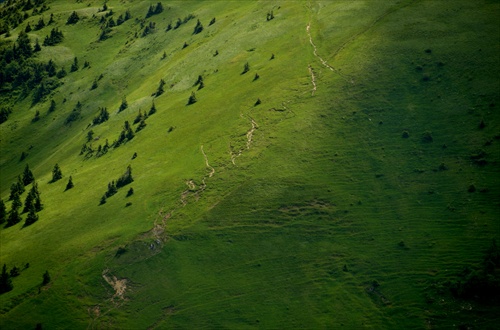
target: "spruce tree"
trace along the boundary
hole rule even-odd
[[[75,57],[72,66],[71,64],[71,68],[70,71],[73,72],[78,71],[79,68],[78,61],[77,57]]]
[[[7,218],[7,212],[5,204],[3,201],[3,200],[0,199],[0,224],[2,224],[6,222]]]
[[[17,192],[16,192],[13,197],[12,200],[11,209],[13,209],[18,210],[22,205],[20,198],[20,194]]]
[[[157,90],[154,94],[155,97],[157,97],[163,94],[164,93],[164,89],[165,81],[162,79],[161,79]]]
[[[50,284],[51,279],[50,275],[48,271],[48,270],[43,274],[42,285],[44,286],[48,284],[49,282]]]
[[[198,34],[203,31],[203,26],[198,18],[197,23],[194,29],[193,34]]]
[[[190,98],[189,96],[188,103],[186,104],[190,105],[193,104],[197,102],[196,96],[194,92],[192,92]]]
[[[0,276],[0,294],[11,291],[13,288],[12,280],[11,279],[9,273],[8,275],[6,264],[4,264]]]
[[[74,10],[70,16],[69,16],[67,20],[66,25],[72,24],[76,24],[79,20],[79,16],[78,15]]]
[[[58,164],[56,163],[53,169],[52,174],[52,178],[51,182],[55,182],[61,179],[62,177],[62,172]]]
[[[119,108],[118,112],[120,112],[124,110],[128,107],[128,104],[125,97],[123,97],[122,102]]]
[[[242,74],[244,74],[250,70],[250,67],[248,62],[246,62],[244,66],[244,70],[243,70]]]
[[[38,189],[38,186],[36,182],[33,182],[32,187],[30,190],[29,194],[32,194],[34,203],[34,206],[37,213],[43,209],[43,206],[41,202],[40,193]]]
[[[35,197],[32,193],[31,190],[27,195],[25,201],[23,211],[22,213],[25,213],[29,211],[30,209],[30,208],[34,207],[34,201]]]
[[[132,187],[128,190],[126,197],[128,197],[134,194],[134,191]]]
[[[36,39],[35,45],[33,49],[34,52],[37,52],[41,51],[41,47],[39,43],[38,39]]]
[[[70,176],[65,190],[68,190],[74,187],[73,180],[72,182],[72,177]]]
[[[21,221],[21,217],[17,208],[12,208],[10,212],[7,221],[7,225],[5,226],[9,227],[14,225],[20,222]]]
[[[28,212],[27,218],[26,218],[24,226],[28,226],[36,222],[39,218],[36,212],[34,205],[31,205],[31,206]]]
[[[24,185],[25,187],[34,181],[34,176],[30,169],[28,164],[26,164],[23,174],[22,180]]]
[[[154,102],[153,102],[151,107],[148,113],[148,116],[150,116],[155,113],[156,113],[157,110],[156,109]]]

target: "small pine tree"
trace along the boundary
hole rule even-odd
[[[34,176],[31,170],[30,169],[28,164],[26,164],[23,174],[22,180],[24,185],[25,187],[34,181]]]
[[[215,16],[214,18],[212,18],[211,22],[210,20],[209,26],[213,25],[216,21],[216,20]]]
[[[11,209],[14,210],[18,210],[22,205],[20,198],[20,194],[17,192],[16,192],[13,197],[12,200]]]
[[[71,68],[70,71],[73,72],[78,71],[79,68],[78,61],[77,57],[75,57],[72,66],[71,64]]]
[[[275,56],[274,52],[271,56],[270,60],[276,59],[275,58]]]
[[[126,197],[128,197],[134,194],[134,189],[131,187],[128,191]]]
[[[255,106],[262,104],[261,103],[261,102],[260,98],[258,98],[254,105]]]
[[[218,50],[215,50],[215,53],[213,55],[214,57],[219,55],[219,54]]]
[[[80,19],[77,13],[75,12],[77,11],[73,11],[71,15],[68,18],[66,24],[68,25],[72,24],[76,24],[79,20]]]
[[[136,129],[136,133],[140,131],[146,127],[147,125],[145,121],[145,119],[142,119]]]
[[[101,198],[99,205],[102,205],[106,203],[106,195],[103,195]]]
[[[164,89],[165,81],[162,79],[161,79],[158,87],[156,92],[153,94],[156,98],[157,97],[163,94],[164,93]]]
[[[8,275],[6,264],[4,264],[0,276],[0,294],[11,291],[13,288],[12,280],[11,279],[9,273]]]
[[[186,49],[184,48],[188,47],[188,43],[186,42],[184,42],[182,49]]]
[[[7,225],[5,226],[9,227],[14,225],[20,222],[21,221],[21,217],[17,208],[12,208],[10,212],[7,220]]]
[[[53,169],[52,174],[52,178],[51,182],[55,182],[61,179],[62,177],[62,172],[58,164],[56,163]]]
[[[198,90],[200,90],[205,87],[203,80],[202,83],[201,81],[198,87]]]
[[[189,105],[193,104],[197,102],[196,96],[194,92],[192,92],[190,97],[189,97],[187,105]]]
[[[196,82],[195,82],[193,86],[196,86],[202,83],[203,83],[203,77],[200,75],[199,75]]]
[[[34,52],[37,52],[41,51],[41,47],[39,43],[38,39],[36,39],[35,45],[33,49]]]
[[[91,87],[91,90],[93,90],[97,88],[98,86],[97,81],[95,78]]]
[[[49,113],[54,111],[56,107],[56,102],[53,100],[51,100],[50,106],[48,110]]]
[[[25,32],[28,33],[32,31],[32,28],[29,22],[28,22],[27,26],[26,24]]]
[[[154,11],[154,14],[158,14],[162,12],[163,12],[164,9],[162,3],[160,2],[158,2]]]
[[[203,26],[200,21],[198,18],[197,23],[194,29],[193,34],[198,34],[202,32],[203,30]]]
[[[26,218],[24,226],[28,226],[36,222],[39,218],[36,212],[34,205],[31,205],[31,206],[28,212],[27,218]]]
[[[243,74],[247,73],[250,69],[249,63],[247,61],[244,66],[244,69],[242,73],[240,74]]]
[[[50,284],[51,279],[50,275],[48,271],[48,270],[43,274],[42,281],[42,285],[44,286],[48,284],[49,282]]]
[[[260,78],[261,77],[257,74],[259,73],[256,73],[253,80],[254,81]]]
[[[119,188],[124,186],[134,181],[132,176],[132,172],[131,165],[128,165],[126,172],[118,179],[116,183],[116,187]]]
[[[72,180],[72,176],[70,176],[65,190],[68,190],[74,187],[73,181]]]
[[[52,24],[56,21],[54,21],[54,17],[53,13],[51,13],[49,21],[47,24],[48,25]]]
[[[151,107],[148,113],[148,116],[150,116],[154,114],[154,112],[155,114],[157,110],[156,109],[154,102],[153,102]]]
[[[34,206],[34,200],[35,196],[33,196],[32,192],[31,194],[31,190],[30,193],[27,194],[24,205],[23,212],[24,213],[28,212],[30,209],[30,208]]]
[[[118,112],[120,112],[124,110],[128,107],[128,104],[125,97],[123,97],[122,102],[119,108]]]
[[[32,121],[33,123],[39,121],[40,119],[40,112],[38,110],[35,112],[35,116],[32,118]]]

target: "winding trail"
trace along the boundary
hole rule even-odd
[[[313,69],[311,65],[308,65],[308,69],[310,74],[311,74],[311,79],[313,87],[311,95],[314,96],[315,91],[316,93],[317,87],[315,81],[315,75]]]
[[[200,148],[205,160],[206,166],[206,167],[210,169],[209,178],[210,178],[215,174],[215,170],[209,163],[208,158],[205,152],[204,153],[203,145],[201,145],[201,148]]]
[[[246,136],[247,140],[246,142],[246,146],[247,150],[249,150],[253,141],[253,135],[256,129],[258,129],[258,125],[257,123],[254,119],[250,117],[251,124],[251,128],[247,131]],[[237,157],[241,156],[243,152],[243,149],[241,149],[236,153],[235,154],[232,150],[230,151],[231,161],[233,165],[236,165],[235,161]],[[244,115],[240,114],[241,117],[245,119]]]
[[[318,54],[316,45],[314,44],[311,33],[311,23],[309,22],[306,27],[306,31],[308,35],[311,46],[312,45],[313,49],[313,53],[315,57],[317,57],[324,66],[344,79],[344,80],[353,83],[355,82],[351,79],[350,79],[344,74],[339,71],[332,66]],[[309,67],[311,67],[310,64]]]
[[[123,300],[125,300],[123,296],[127,288],[127,284],[126,286],[127,280],[125,279],[117,279],[115,275],[111,277],[107,275],[109,271],[109,269],[105,269],[102,274],[102,276],[107,283],[111,286],[112,286],[116,293],[112,296],[111,300],[114,300],[115,297],[117,297]]]

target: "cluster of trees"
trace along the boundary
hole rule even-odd
[[[54,46],[58,44],[64,40],[64,36],[62,32],[57,28],[53,28],[50,33],[50,34],[45,37],[43,44],[43,46]]]
[[[113,17],[114,12],[111,9],[109,12],[102,16],[100,21],[101,27],[101,32],[99,38],[100,41],[103,41],[109,38],[113,28],[122,24],[126,21],[132,18],[132,16],[129,10],[126,11],[125,14],[122,14],[117,18],[116,23]],[[106,4],[103,8],[103,12],[107,10]]]
[[[102,123],[108,120],[109,118],[109,113],[107,110],[107,108],[103,107],[104,108],[99,107],[99,114],[94,118],[92,123],[94,126]]]
[[[148,18],[154,15],[160,14],[164,10],[163,6],[161,2],[159,2],[155,5],[157,6],[150,5],[150,6],[146,15],[146,18]]]
[[[274,14],[272,10],[271,11],[267,13],[267,17],[266,20],[269,21],[273,19],[274,19]]]
[[[115,181],[116,180],[114,180],[109,183],[108,184],[108,188],[106,192],[102,197],[100,201],[100,205],[105,204],[107,199],[108,198],[114,195],[119,191],[117,190],[133,182],[132,171],[131,165],[129,165],[126,170],[124,174]],[[131,187],[130,189],[127,193],[127,197],[133,194],[133,190]]]
[[[10,29],[14,29],[24,22],[27,19],[31,16],[34,16],[42,13],[49,9],[44,0],[6,0],[0,8],[0,34],[6,33],[9,34]],[[32,9],[31,15],[27,12]]]
[[[178,18],[174,26],[172,28],[172,23],[170,22],[167,27],[165,31],[169,31],[173,29],[177,29],[183,24],[185,24],[195,17],[193,14],[188,14],[184,19]]]
[[[21,273],[21,268],[14,266],[8,271],[5,263],[2,268],[2,272],[0,274],[0,294],[2,294],[11,291],[14,287],[12,282],[12,278],[19,276]],[[50,283],[51,279],[49,272],[46,270],[42,277],[42,287]],[[29,268],[29,263],[25,264],[24,269]]]
[[[25,222],[25,226],[31,225],[38,220],[37,212],[41,211],[43,208],[37,183],[34,176],[27,163],[22,175],[19,175],[17,181],[11,185],[9,200],[12,201],[11,206],[11,210],[7,213],[6,207],[4,202],[0,199],[0,224],[6,223],[6,227],[12,226],[22,221],[20,209],[23,205],[21,201],[21,195],[25,192],[26,188],[29,184],[33,184],[25,199],[24,206],[22,213],[28,213]]]

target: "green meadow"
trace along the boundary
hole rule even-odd
[[[26,33],[33,47],[58,27],[65,39],[32,55],[29,61],[46,64],[50,60],[68,73],[57,80],[60,84],[34,103],[36,88],[14,88],[14,82],[0,84],[0,107],[13,110],[0,125],[0,194],[9,218],[11,188],[28,164],[35,178],[43,206],[35,223],[25,226],[26,212],[16,225],[0,225],[0,266],[20,268],[19,275],[11,277],[12,290],[0,294],[0,329],[195,329],[495,329],[500,321],[500,255],[496,244],[500,244],[500,42],[500,2],[495,0],[457,1],[420,0],[242,1],[139,1],[122,0],[96,1],[32,1],[36,8],[23,9],[24,0],[1,2],[1,26],[9,26],[0,36],[2,80],[14,69],[4,54],[16,44],[28,25],[53,16],[53,23]],[[130,165],[133,180],[102,201],[110,183],[125,174]],[[127,121],[135,136],[117,143]],[[93,126],[101,108],[107,108],[109,119]],[[154,105],[156,112],[142,118],[146,126],[139,130],[138,114],[147,114]],[[62,169],[62,179],[52,182],[55,163]],[[118,25],[108,25],[129,11],[131,18]],[[16,10],[24,17],[17,24],[7,23]],[[163,9],[146,18],[149,8],[161,3]],[[74,24],[65,24],[74,11],[80,19]],[[79,102],[81,106],[75,120],[68,119]],[[19,196],[23,206],[32,184]],[[51,281],[42,285],[44,272],[49,271]],[[193,33],[199,19],[204,30]],[[65,189],[71,175],[75,187]],[[76,57],[79,69],[70,71]],[[107,140],[110,148],[99,155]],[[193,92],[197,102],[188,103]],[[201,75],[203,87],[195,84]],[[118,111],[124,99],[128,106]]]

